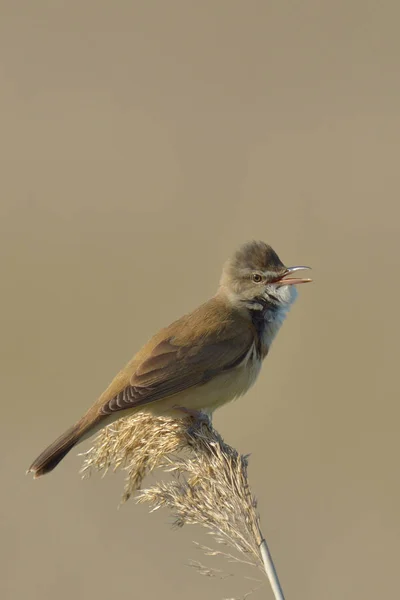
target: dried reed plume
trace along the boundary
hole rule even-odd
[[[177,527],[186,524],[201,524],[215,537],[217,542],[226,544],[245,555],[246,561],[241,561],[232,555],[205,547],[200,547],[208,555],[222,555],[232,560],[236,560],[261,567],[266,572],[277,600],[285,600],[265,539],[261,532],[256,500],[249,488],[247,472],[248,460],[225,442],[205,415],[198,418],[189,417],[177,420],[167,417],[154,417],[143,412],[134,416],[121,419],[102,430],[96,438],[93,447],[86,453],[81,473],[85,475],[94,470],[107,472],[111,467],[113,471],[121,468],[127,471],[122,501],[126,501],[140,487],[146,474],[158,467],[173,474],[171,481],[162,481],[140,492],[138,502],[148,502],[153,510],[163,507],[170,508]]]

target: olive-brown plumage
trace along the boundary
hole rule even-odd
[[[271,247],[261,242],[251,242],[242,246],[225,266],[217,294],[192,312],[182,317],[155,335],[116,376],[105,391],[81,419],[38,456],[29,469],[37,477],[50,471],[57,465],[73,446],[115,420],[139,410],[145,410],[157,415],[183,416],[185,410],[211,412],[224,403],[245,393],[257,378],[263,360],[296,295],[293,283],[302,283],[310,280],[288,278],[289,274],[300,267],[286,268]]]

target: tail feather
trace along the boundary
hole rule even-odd
[[[27,473],[33,472],[35,479],[53,470],[66,455],[81,439],[85,431],[78,423],[69,429],[58,438],[37,457],[28,470]]]

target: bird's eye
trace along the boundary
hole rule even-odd
[[[254,273],[252,276],[252,280],[256,283],[260,283],[262,280],[262,276],[258,273]]]

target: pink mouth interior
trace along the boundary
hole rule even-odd
[[[277,282],[278,283],[282,285],[295,285],[305,283],[312,282],[312,279],[306,278],[298,278],[284,277]]]

